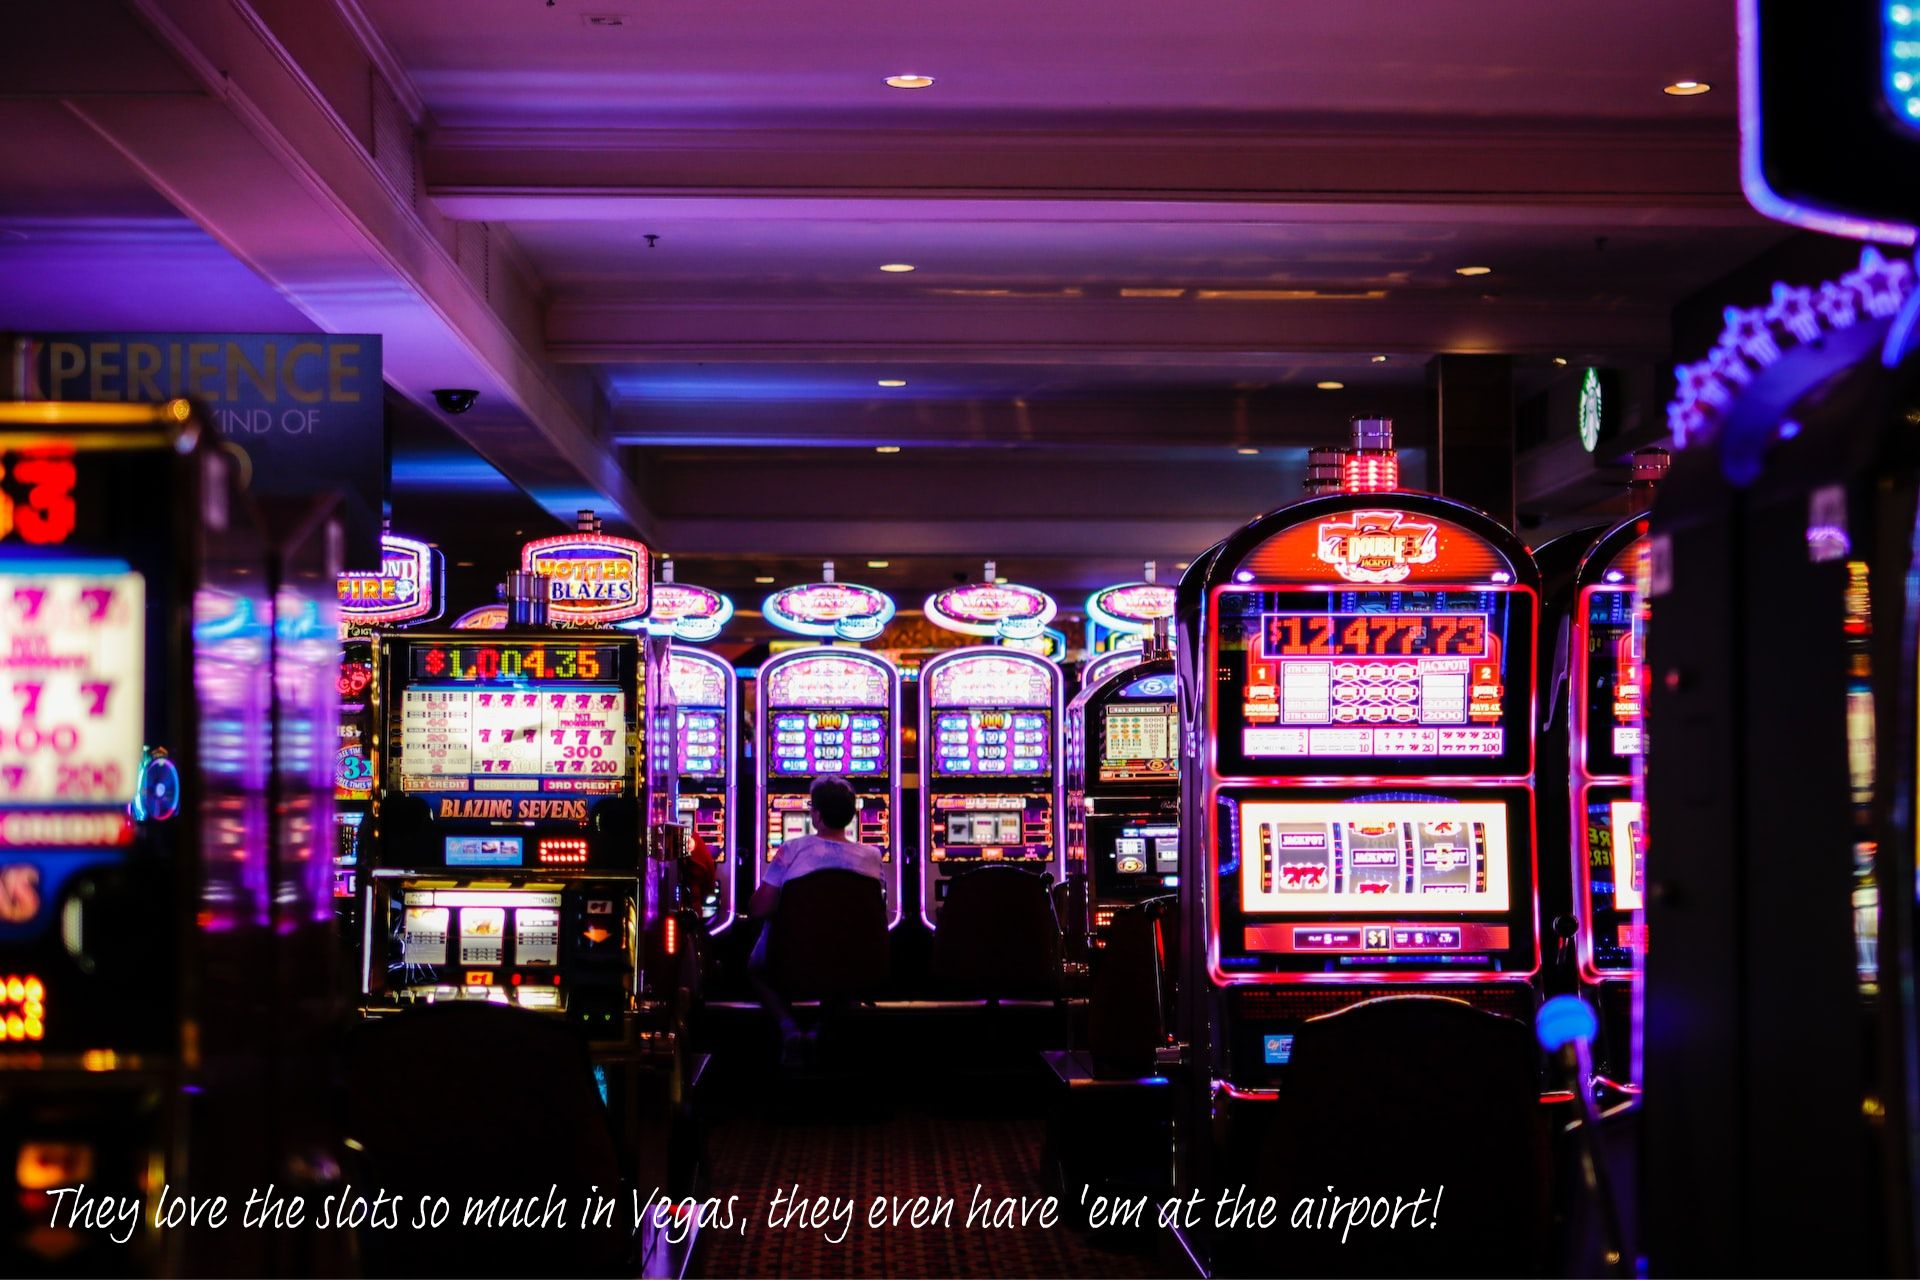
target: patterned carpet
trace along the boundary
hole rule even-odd
[[[835,1122],[794,1107],[786,1108],[792,1119],[744,1115],[717,1125],[707,1140],[714,1195],[738,1195],[749,1216],[745,1232],[706,1232],[693,1262],[693,1274],[707,1276],[776,1276],[925,1277],[939,1276],[1124,1277],[1163,1275],[1150,1256],[1104,1249],[1063,1223],[1047,1230],[1036,1226],[968,1230],[964,1221],[975,1184],[983,1198],[1045,1196],[1041,1180],[1042,1119],[1021,1113],[1020,1086],[1008,1085],[1000,1115],[967,1115],[952,1107],[902,1101],[883,1119]],[[776,1193],[798,1184],[802,1196],[852,1197],[856,1208],[844,1243],[831,1243],[823,1231],[801,1228],[768,1228],[767,1207]],[[920,1195],[954,1197],[953,1227],[869,1229],[865,1214],[876,1196],[905,1197]]]

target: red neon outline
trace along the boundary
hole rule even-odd
[[[1639,981],[1644,973],[1644,956],[1635,951],[1637,963],[1625,970],[1600,971],[1594,963],[1595,937],[1586,819],[1589,793],[1598,786],[1624,787],[1632,797],[1634,783],[1631,775],[1592,774],[1588,769],[1588,676],[1589,601],[1596,592],[1623,594],[1638,607],[1633,586],[1600,582],[1584,585],[1576,595],[1569,642],[1573,649],[1568,722],[1572,793],[1575,804],[1569,820],[1575,883],[1576,954],[1581,981],[1587,985]],[[1614,567],[1641,542],[1638,538],[1608,563]]]

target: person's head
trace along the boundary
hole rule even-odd
[[[814,780],[810,788],[810,811],[816,831],[823,835],[842,832],[853,822],[857,811],[857,800],[851,785],[842,777],[835,775],[822,775]]]

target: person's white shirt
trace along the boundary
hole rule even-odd
[[[794,879],[822,870],[848,870],[874,878],[885,885],[886,877],[883,855],[878,848],[860,843],[809,834],[785,841],[762,873],[761,884],[777,888]]]

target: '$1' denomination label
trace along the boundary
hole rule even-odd
[[[144,580],[137,572],[105,570],[0,573],[0,766],[0,806],[61,805],[124,805],[133,798],[141,756],[144,700]]]

